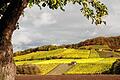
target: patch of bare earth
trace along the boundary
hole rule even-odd
[[[47,75],[61,75],[75,65],[62,64],[60,64],[60,65],[48,73]]]
[[[16,80],[120,80],[120,75],[48,75],[44,76],[36,75],[18,75],[20,76],[16,76]]]

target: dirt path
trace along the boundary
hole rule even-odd
[[[60,65],[48,73],[47,75],[61,75],[75,65],[62,64]]]
[[[50,75],[42,76],[32,75],[30,76],[16,76],[16,80],[120,80],[120,75]]]

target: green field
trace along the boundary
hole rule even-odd
[[[49,72],[53,70],[55,68],[61,64],[68,64],[74,61],[77,63],[77,64],[66,72],[63,73],[66,74],[100,74],[105,71],[109,70],[111,68],[113,61],[114,63],[117,58],[91,58],[89,59],[61,59],[47,60],[43,60],[39,61],[41,60],[26,61],[16,62],[17,65],[28,64],[35,64],[39,66],[40,68],[40,73],[41,75],[45,75]]]
[[[38,65],[40,69],[40,75],[45,75],[46,74],[58,66],[60,64],[56,63],[55,64],[51,63],[53,64],[38,64]]]
[[[120,57],[120,53],[107,51],[99,51],[99,52],[93,49],[91,50],[84,50],[70,49],[57,49],[59,50],[48,51],[44,51],[36,52],[24,55],[14,57],[14,60],[17,61],[22,61],[37,60],[43,60],[58,59],[81,59],[96,58],[107,58],[115,56],[116,57]]]
[[[74,67],[68,71],[64,73],[67,74],[100,74],[105,71],[109,70],[109,69],[111,66],[111,64],[103,63],[85,63],[81,64],[78,64]]]
[[[79,48],[81,49],[111,49],[107,46],[109,45],[90,45],[88,46],[83,46]]]
[[[102,51],[98,49],[101,49],[101,48],[101,46],[96,45],[94,46],[86,46],[82,47],[82,49],[60,49],[48,51],[43,51],[35,52],[19,56],[14,57],[14,58],[16,65],[29,64],[35,64],[39,66],[40,70],[40,74],[43,75],[47,75],[50,71],[55,72],[54,70],[58,71],[59,73],[59,71],[55,69],[57,69],[63,65],[64,64],[66,65],[66,69],[68,69],[68,70],[61,74],[100,74],[110,69],[112,65],[116,60],[117,59],[120,57],[120,53],[119,52],[115,52],[107,50],[103,50]],[[76,62],[76,65],[71,66],[69,70],[69,65],[72,62]],[[92,49],[83,49],[85,47],[92,47]],[[105,46],[103,47],[102,48],[103,49],[103,48],[108,49],[109,48]],[[97,49],[95,49],[96,47]],[[67,67],[68,64],[68,68]],[[62,70],[61,72],[63,72]]]
[[[103,59],[95,62],[93,63],[79,63],[72,68],[66,72],[64,73],[67,74],[100,74],[110,69],[112,65],[112,63],[116,61],[116,59],[114,58],[106,58],[108,59]]]
[[[84,50],[70,49],[59,49],[55,50],[49,51],[44,51],[36,52],[24,55],[14,57],[14,60],[17,61],[33,60],[43,59],[47,59],[48,57],[48,59],[55,58],[60,58],[60,57],[65,59],[69,59],[80,58],[78,59],[84,58],[88,58],[90,53],[90,50]]]
[[[90,50],[89,58],[99,58],[100,57],[98,52],[96,50],[92,49],[93,50]]]
[[[44,64],[57,63],[61,64],[66,63],[72,63],[70,62],[74,61],[78,63],[95,63],[104,59],[105,58],[90,58],[88,59],[59,59],[45,60],[38,60],[28,61],[24,61],[16,62],[17,65],[27,64],[25,63],[30,64],[30,63],[33,64]]]

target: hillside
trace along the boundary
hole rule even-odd
[[[83,46],[98,45],[99,45],[98,49],[100,46],[101,45],[107,45],[108,46],[107,49],[109,48],[110,49],[114,49],[115,50],[120,48],[120,36],[115,36],[117,37],[99,37],[91,39],[88,39],[79,43],[75,44],[67,44],[69,45],[66,44],[58,46],[56,45],[46,45],[34,48],[26,49],[28,50],[19,51],[14,54],[14,56],[27,54],[30,53],[40,51],[47,51],[59,49],[68,48],[78,49],[82,47]]]
[[[28,49],[23,51],[16,52],[14,55],[14,59],[17,66],[17,72],[20,74],[26,74],[29,72],[34,73],[34,70],[30,70],[29,64],[30,65],[36,65],[36,67],[40,70],[38,74],[43,75],[60,75],[65,74],[63,75],[74,74],[102,74],[108,72],[109,72],[114,62],[118,59],[120,59],[120,51],[118,50],[116,50],[120,48],[120,36],[116,36],[118,37],[99,37],[91,39],[86,40],[82,42],[76,44],[62,45],[59,46],[55,45],[47,45],[35,48]],[[25,67],[28,67],[28,69],[26,68],[25,70],[24,66],[24,65],[26,65]],[[30,68],[33,69],[33,67]],[[23,65],[23,69],[22,67]]]
[[[112,49],[119,49],[120,47],[120,36],[116,36],[114,37],[99,37],[91,39],[88,39],[79,43],[75,44],[63,45],[67,48],[69,48],[69,47],[78,49],[79,47],[83,46],[96,45],[107,45]]]
[[[44,51],[34,52],[27,54],[14,57],[14,60],[17,61],[25,61],[28,60],[26,61],[31,60],[43,60],[58,59],[77,59],[88,58],[90,53],[90,50],[84,50],[70,49],[59,49],[55,50],[49,51]]]
[[[46,51],[42,51],[34,52],[27,54],[14,57],[14,60],[17,61],[25,61],[40,60],[45,60],[60,59],[81,59],[96,58],[112,58],[110,57],[114,58],[112,57],[116,58],[120,57],[120,52],[114,52],[105,50],[107,51],[101,51],[93,49],[89,50],[85,49],[78,49],[80,50],[76,49],[56,49],[58,50]]]

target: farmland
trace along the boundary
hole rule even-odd
[[[90,46],[88,46],[93,48],[91,49],[83,49],[85,47],[82,47],[82,49],[66,49],[63,48],[54,50],[46,51],[42,51],[34,52],[27,54],[14,57],[14,58],[16,65],[30,64],[34,64],[39,66],[40,70],[40,75],[46,75],[50,74],[54,75],[67,74],[65,75],[76,74],[102,74],[104,72],[109,70],[114,62],[117,60],[115,59],[119,59],[120,54],[119,52],[115,52],[108,50],[102,50],[102,51],[97,48],[101,48],[101,46],[99,47],[98,45],[97,47],[93,46],[94,47]],[[63,69],[63,71],[60,71],[59,68]],[[70,64],[73,62],[75,62],[75,64]],[[59,73],[54,73],[57,72]],[[104,48],[106,48],[105,46]],[[95,49],[96,48],[98,49]]]
[[[66,59],[70,58],[68,59],[74,58],[72,59],[77,58],[88,58],[89,56],[90,50],[83,50],[69,49],[56,49],[58,50],[46,51],[42,51],[28,54],[19,56],[17,56],[13,59],[19,61],[32,60],[40,59],[44,59],[47,58],[45,59],[58,58],[62,58]]]
[[[108,59],[100,58],[92,58],[88,59],[58,59],[50,60],[38,61],[40,60],[36,61],[26,61],[16,62],[17,65],[28,64],[35,64],[40,66],[41,73],[39,74],[44,75],[46,74],[52,70],[55,70],[53,69],[61,64],[65,64],[67,65],[72,62],[75,61],[77,64],[67,71],[63,73],[66,74],[100,74],[105,71],[110,69],[108,68],[111,68],[112,64],[117,58],[106,58]]]

